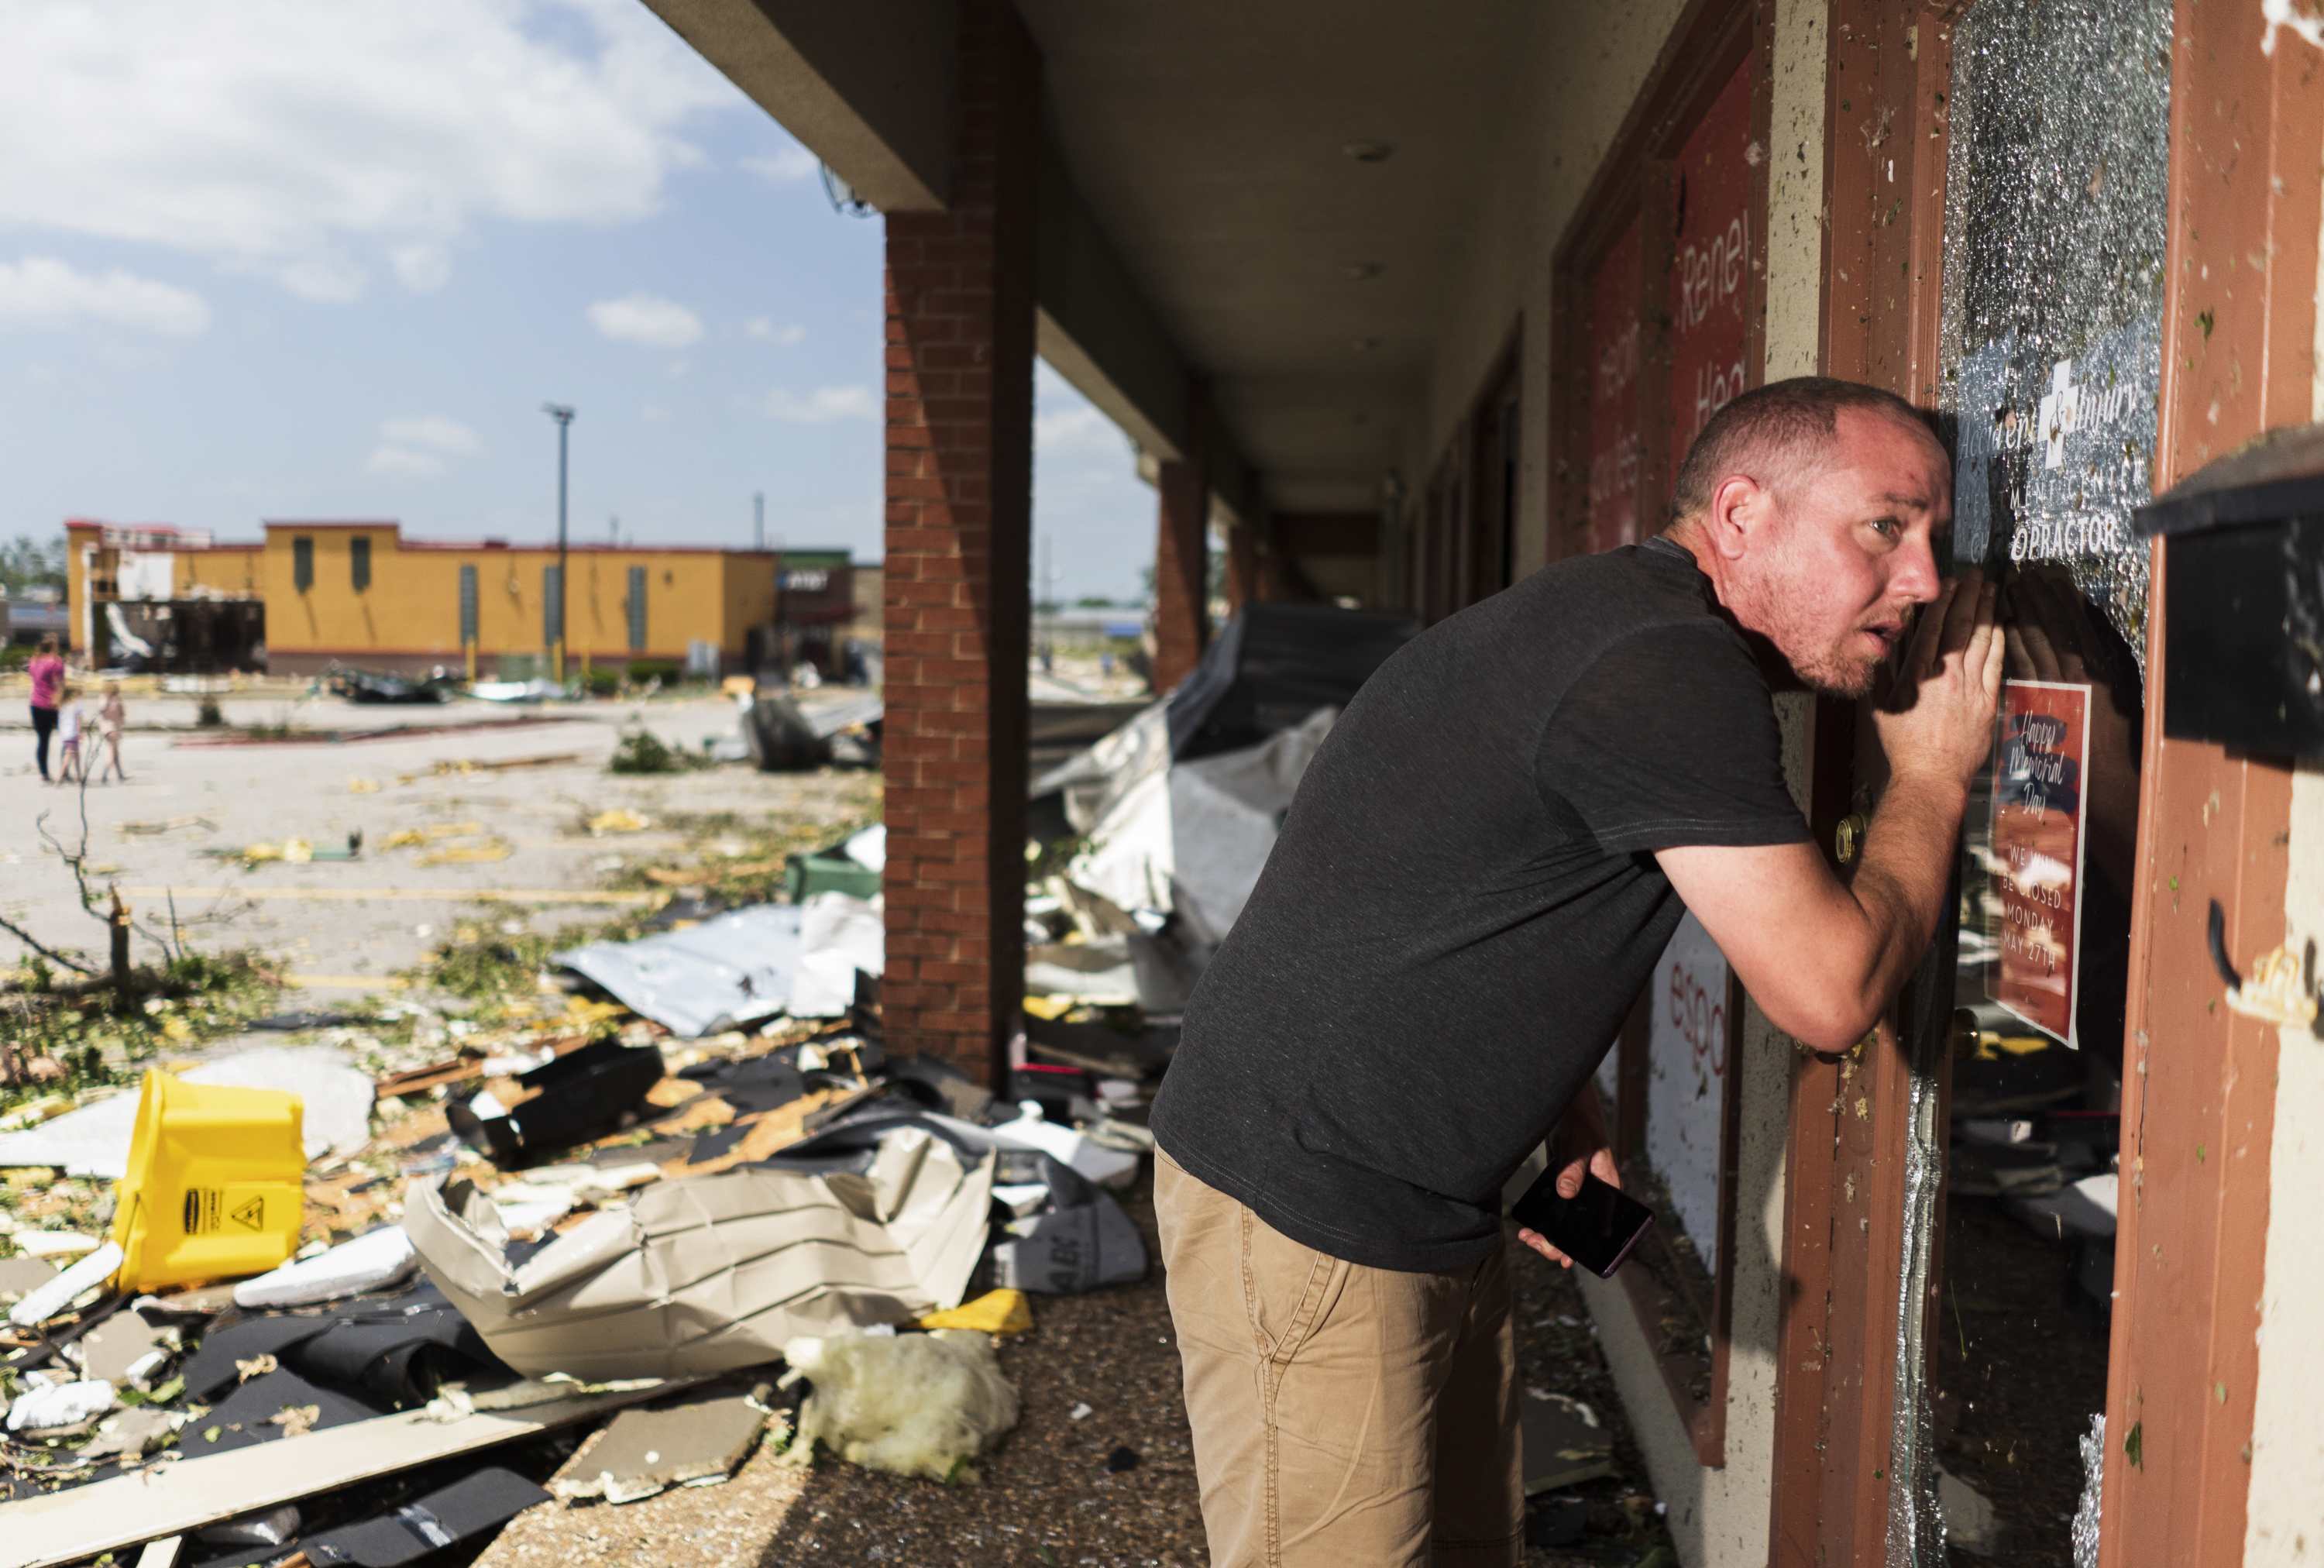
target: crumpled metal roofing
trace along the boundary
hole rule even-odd
[[[658,934],[626,943],[597,942],[554,955],[555,962],[588,978],[637,1012],[688,1038],[743,1026],[783,1011],[789,1001],[798,964],[802,908],[786,905],[761,905],[720,915],[696,926]]]

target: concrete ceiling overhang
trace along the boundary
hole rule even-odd
[[[1214,487],[1230,511],[1246,512],[1245,466],[1277,510],[1369,510],[1425,425],[1430,355],[1443,328],[1482,184],[1540,9],[1539,0],[1176,0],[1167,6],[1119,0],[1017,0],[1042,54],[1044,140],[1040,319],[1044,355],[1149,450],[1179,456],[1204,402],[1186,395],[1190,376],[1206,389]],[[883,212],[939,208],[949,195],[956,7],[951,0],[646,0],[654,11]]]
[[[1423,425],[1428,367],[1478,196],[1539,8],[1522,0],[1348,0],[1334,5],[1250,0],[1177,0],[1166,6],[1104,0],[1018,0],[1043,55],[1045,106],[1053,140],[1082,200],[1190,365],[1208,378],[1212,401],[1277,508],[1335,510],[1377,506],[1381,475],[1409,459],[1406,443]]]

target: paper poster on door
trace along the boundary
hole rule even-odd
[[[2079,899],[2086,821],[2083,783],[2087,766],[2089,685],[2006,681],[2001,702],[2001,732],[1995,774],[1990,872],[1999,924],[1997,961],[1989,973],[1991,1000],[2076,1049]]]

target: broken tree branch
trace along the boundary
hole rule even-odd
[[[0,918],[0,929],[14,936],[42,957],[83,975],[92,975],[97,972],[89,966],[49,947],[40,942],[23,927],[5,918]]]

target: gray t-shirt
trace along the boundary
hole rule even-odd
[[[1803,843],[1809,833],[1784,783],[1770,693],[1752,653],[1686,550],[1661,540],[1556,564],[1426,632],[1387,660],[1350,706],[1307,771],[1252,898],[1193,993],[1179,1048],[1151,1113],[1157,1141],[1192,1175],[1244,1203],[1286,1236],[1370,1268],[1425,1271],[1473,1265],[1499,1244],[1499,1190],[1595,1068],[1674,930],[1683,908],[1651,853],[1664,847]]]

